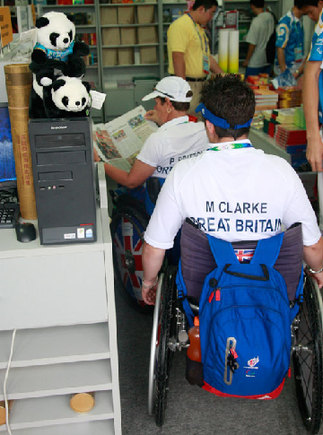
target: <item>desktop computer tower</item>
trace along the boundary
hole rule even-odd
[[[37,119],[29,121],[29,133],[31,152],[39,232],[41,244],[64,244],[84,242],[92,242],[96,240],[96,213],[95,190],[91,124],[89,118],[73,118],[71,119]]]

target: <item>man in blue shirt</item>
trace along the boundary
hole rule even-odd
[[[289,11],[279,21],[276,31],[276,47],[275,72],[277,74],[281,74],[287,69],[289,69],[296,79],[302,74],[305,65],[304,52],[304,32],[301,18],[304,14],[303,6],[306,0],[294,0],[294,7]]]
[[[307,15],[311,20],[315,22],[315,24],[317,23],[320,17],[323,5],[323,0],[305,0],[305,4],[302,9],[305,15]]]
[[[307,133],[307,158],[312,167],[313,171],[318,171],[318,190],[320,214],[319,218],[320,228],[323,231],[323,148],[322,135],[323,113],[323,76],[322,72],[323,52],[323,11],[316,26],[312,40],[312,45],[304,76],[303,97],[304,109],[306,121]],[[322,2],[320,2],[320,6],[322,9]]]

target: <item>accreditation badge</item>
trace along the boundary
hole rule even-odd
[[[203,55],[203,72],[208,75],[210,70],[209,61],[209,56],[204,54]]]
[[[294,49],[294,56],[295,62],[299,62],[302,61],[303,57],[302,48],[301,46],[296,46]]]

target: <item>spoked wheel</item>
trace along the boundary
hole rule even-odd
[[[170,370],[175,348],[171,349],[171,340],[176,336],[176,312],[175,308],[176,290],[175,280],[176,276],[176,267],[169,267],[165,275],[161,289],[160,316],[160,324],[158,327],[160,330],[159,338],[156,351],[157,353],[157,359],[155,367],[155,401],[154,405],[155,419],[157,426],[163,426],[165,417]]]
[[[149,217],[140,207],[136,208],[134,206],[118,205],[110,225],[113,244],[113,254],[114,268],[116,279],[123,290],[123,294],[130,304],[141,311],[151,311],[151,307],[146,305],[142,300],[141,295],[141,286],[143,275],[142,255],[143,241],[143,235],[148,223]]]
[[[296,385],[296,391],[299,407],[304,424],[309,433],[315,434],[319,433],[322,416],[322,399],[323,389],[322,384],[323,380],[322,359],[323,355],[322,346],[322,300],[319,288],[314,280],[310,277],[306,277],[304,288],[303,301],[298,314],[293,324],[296,343],[293,354],[293,360],[294,374]]]

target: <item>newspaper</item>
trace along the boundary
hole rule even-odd
[[[134,109],[115,119],[107,123],[96,124],[93,128],[93,139],[94,145],[99,155],[103,161],[108,162],[121,169],[130,171],[136,157],[146,140],[158,127],[154,122],[145,120],[144,116],[146,112],[143,106],[139,106]]]

